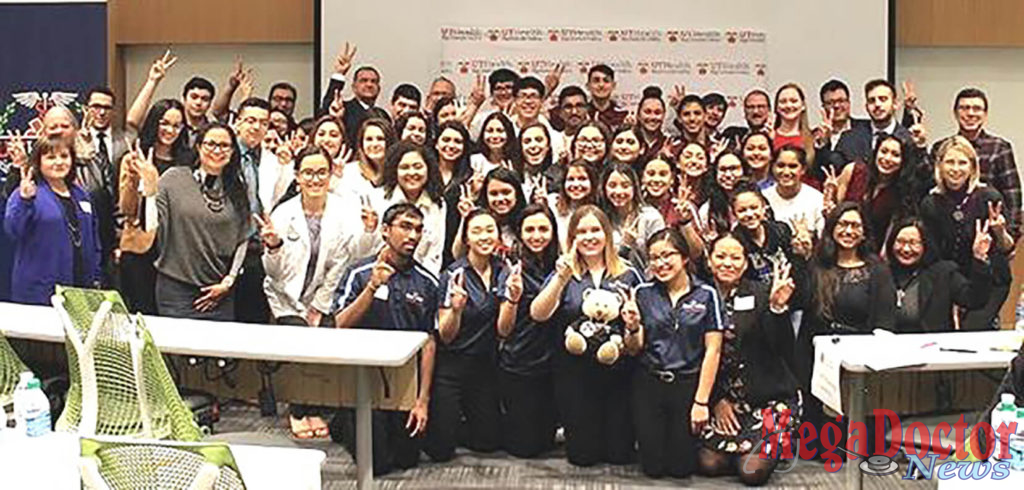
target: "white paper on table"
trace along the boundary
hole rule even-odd
[[[863,362],[866,367],[873,371],[879,371],[920,366],[926,364],[921,352],[920,346],[916,344],[917,340],[902,339],[892,332],[882,329],[875,329],[873,332],[871,346],[860,352],[870,355]]]
[[[816,345],[811,384],[811,393],[820,400],[826,406],[838,413],[843,415],[840,376],[841,360],[838,356],[838,352],[834,344],[827,342],[820,342]]]

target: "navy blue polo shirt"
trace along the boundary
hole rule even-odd
[[[440,282],[441,287],[440,294],[442,308],[449,308],[451,303],[448,291],[453,274],[460,270],[464,277],[464,288],[467,293],[467,303],[461,314],[460,327],[455,337],[450,343],[438,342],[439,349],[452,353],[493,358],[496,352],[496,326],[500,303],[506,297],[505,284],[509,272],[501,260],[496,257],[491,258],[491,278],[490,285],[485,285],[482,279],[468,262],[468,258],[462,257],[451,264],[442,272]]]
[[[500,368],[506,372],[524,376],[533,376],[547,373],[556,331],[548,322],[537,322],[530,317],[530,306],[540,291],[547,271],[524,263],[523,278],[523,291],[517,310],[515,326],[507,338],[500,342],[498,362]],[[562,337],[562,332],[557,332],[558,337]]]
[[[403,270],[398,270],[389,278],[388,282],[376,291],[370,308],[358,322],[358,328],[421,331],[431,333],[434,329],[438,303],[438,280],[418,262],[411,261],[411,266]],[[335,303],[335,313],[351,304],[369,283],[373,267],[377,259],[374,255],[358,261],[350,267],[344,278],[339,284],[338,298]]]
[[[583,296],[585,290],[592,289],[602,289],[614,292],[628,292],[643,281],[640,275],[633,267],[627,267],[626,271],[617,276],[611,276],[606,273],[599,284],[595,284],[590,273],[586,272],[578,279],[574,274],[565,286],[558,306],[551,320],[552,325],[564,332],[565,327],[584,316],[582,312]],[[554,279],[557,272],[552,272],[545,281],[545,286]]]
[[[644,283],[637,288],[636,299],[644,331],[644,350],[640,357],[642,362],[648,369],[682,371],[690,373],[700,371],[704,353],[704,335],[709,332],[725,330],[728,321],[724,306],[715,288],[691,276],[690,281],[690,290],[673,305],[670,300],[666,286],[661,282]]]

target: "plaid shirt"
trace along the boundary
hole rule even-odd
[[[992,186],[999,191],[1004,200],[1004,212],[1008,213],[1009,226],[1008,230],[1015,240],[1021,236],[1022,214],[1021,216],[1022,195],[1021,184],[1016,165],[1012,146],[1010,142],[998,136],[987,133],[983,128],[975,139],[971,141],[978,155],[981,177],[981,181]],[[932,148],[932,159],[936,166],[940,163],[936,158],[938,149],[950,136],[935,143]]]

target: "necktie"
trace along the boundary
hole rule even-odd
[[[98,153],[100,160],[98,161],[102,164],[101,168],[106,169],[110,162],[109,160],[110,158],[107,145],[105,140],[105,136],[106,136],[104,131],[97,131],[96,136],[98,143]]]

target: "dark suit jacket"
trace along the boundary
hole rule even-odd
[[[357,148],[355,140],[360,126],[368,118],[368,112],[358,100],[352,98],[344,102],[344,110],[343,123],[345,127],[346,136],[346,140],[350,148]],[[321,116],[329,113],[330,104],[332,103],[336,92],[343,90],[345,82],[331,77],[329,83],[328,88],[324,93],[321,102],[320,110],[317,116]]]
[[[901,332],[953,331],[952,307],[954,303],[969,309],[978,309],[986,304],[992,284],[992,277],[990,265],[974,260],[968,272],[969,277],[965,276],[955,262],[946,260],[939,260],[923,268],[918,275],[919,287],[918,296],[919,302],[920,324],[914,329],[901,328]]]

